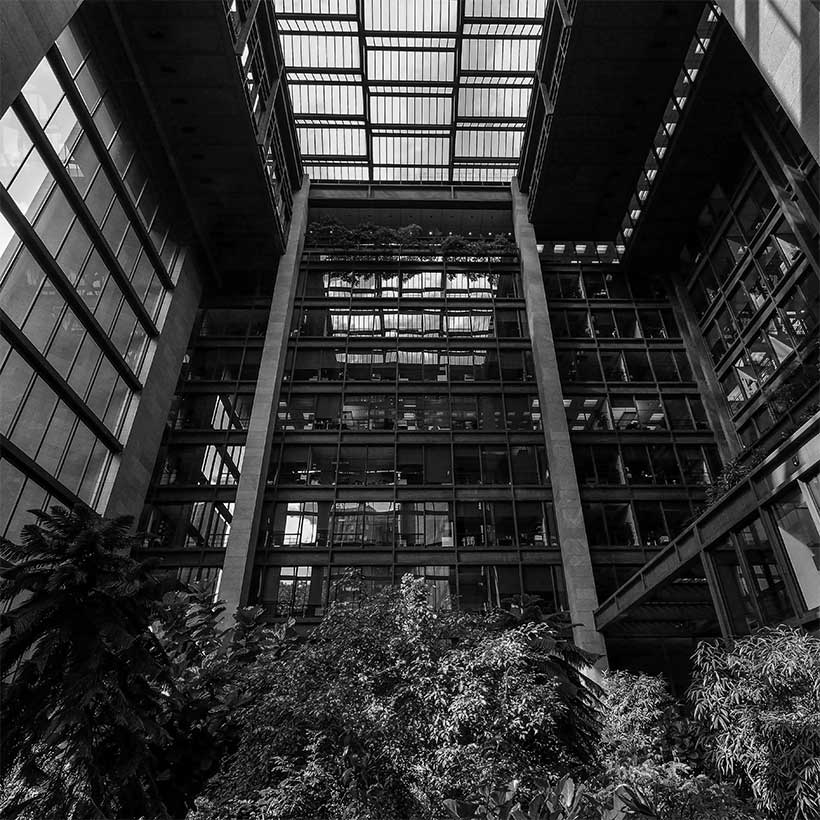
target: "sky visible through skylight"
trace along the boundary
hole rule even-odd
[[[516,172],[543,23],[546,0],[274,0],[305,170],[313,180],[397,182],[466,182],[507,183]]]

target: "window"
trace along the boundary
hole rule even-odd
[[[820,536],[815,518],[812,514],[806,499],[798,486],[791,490],[777,503],[771,509],[785,550],[804,598],[806,607],[810,609],[820,605]],[[816,505],[820,488],[820,480],[816,477],[809,482],[808,489],[812,502]]]

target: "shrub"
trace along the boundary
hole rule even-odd
[[[820,816],[820,639],[795,628],[779,626],[763,629],[739,639],[700,644],[694,656],[694,680],[690,692],[696,716],[709,733],[710,753],[721,772],[748,782],[759,809],[773,820],[815,820]]]
[[[277,657],[261,656],[251,671],[250,700],[240,715],[241,737],[238,748],[209,785],[193,816],[198,820],[252,816],[341,820],[411,817],[437,818],[446,816],[444,798],[466,800],[478,785],[520,778],[524,790],[532,790],[540,779],[555,778],[568,771],[582,771],[591,757],[595,734],[595,689],[577,669],[587,660],[552,621],[517,623],[499,612],[487,616],[430,610],[426,584],[407,577],[398,588],[390,588],[354,604],[334,604],[308,641]]]

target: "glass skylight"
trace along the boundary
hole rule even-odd
[[[313,180],[507,183],[516,172],[542,30],[546,0],[275,0],[277,18],[305,170]]]

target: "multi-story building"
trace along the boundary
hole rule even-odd
[[[146,533],[143,550],[181,578],[209,583],[228,604],[261,603],[272,618],[319,619],[329,604],[414,574],[429,579],[432,606],[475,608],[516,605],[529,596],[572,615],[577,642],[617,663],[683,675],[694,641],[782,620],[817,629],[820,600],[820,438],[818,342],[820,280],[818,10],[813,1],[752,4],[608,0],[441,0],[405,5],[380,0],[62,1],[47,6],[9,0],[2,7],[8,44],[0,124],[3,534],[14,539],[34,507],[81,503],[107,515],[132,514]]]

